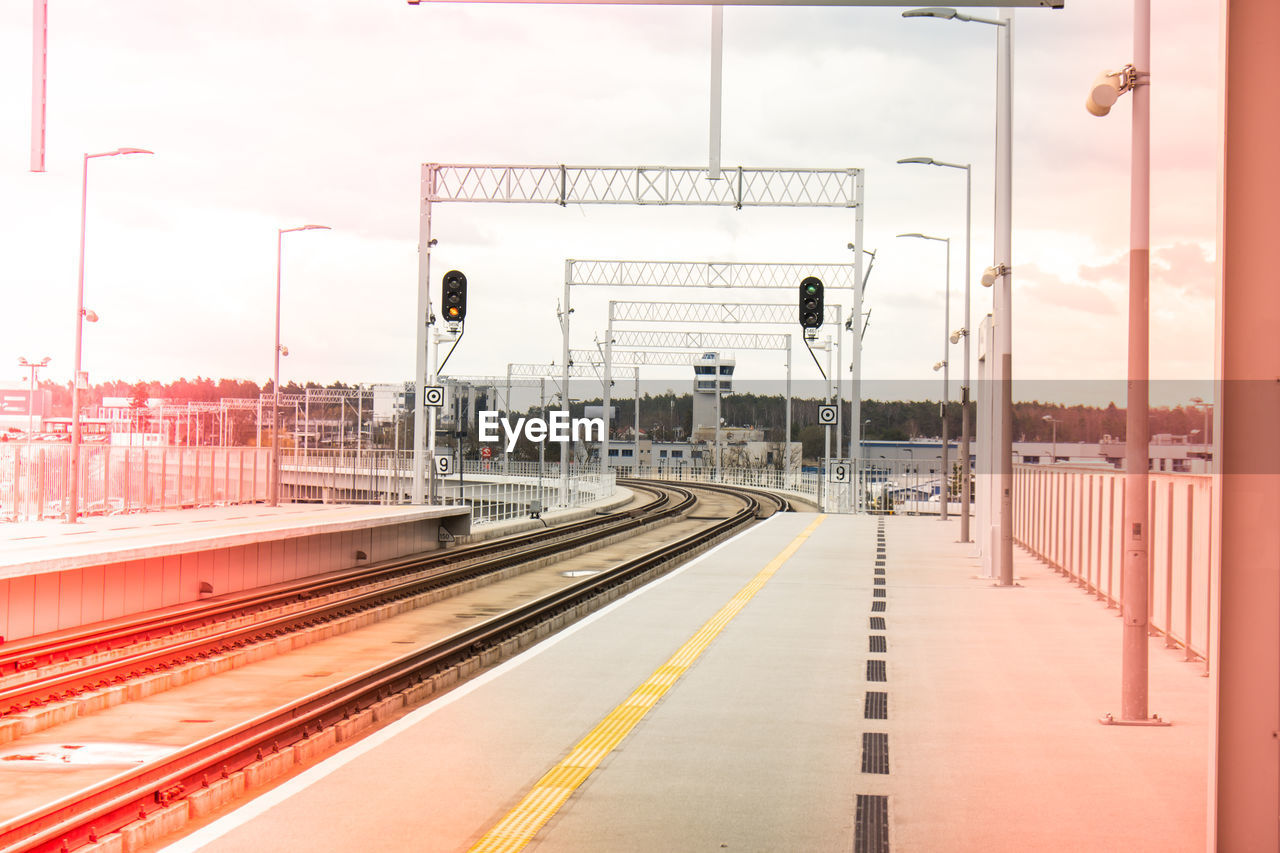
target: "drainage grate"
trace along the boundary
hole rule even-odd
[[[869,638],[869,651],[873,653],[887,653],[886,637],[883,635],[871,635]]]
[[[884,585],[886,582],[885,577],[881,576],[874,577],[874,585]]]
[[[886,662],[881,659],[867,660],[866,675],[866,681],[887,682]]]
[[[887,693],[878,691],[868,691],[865,695],[864,717],[867,719],[887,719]]]
[[[888,797],[883,795],[860,795],[856,795],[855,835],[853,853],[889,853]]]
[[[873,591],[873,597],[878,598],[885,598],[887,594],[886,589],[876,588]]]
[[[886,630],[886,623],[884,617],[872,616],[874,617],[870,617],[870,628],[873,630]]]
[[[873,601],[871,609],[874,612],[882,612],[886,611],[886,601]]]
[[[874,565],[877,567],[885,567],[885,560],[881,559],[874,560]]]
[[[876,575],[885,575],[885,567],[875,567],[874,571]]]
[[[864,732],[863,737],[863,745],[861,769],[863,773],[889,774],[888,746],[888,733],[882,733]]]

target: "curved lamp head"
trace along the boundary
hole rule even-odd
[[[953,8],[943,7],[925,7],[923,8],[908,10],[902,12],[902,17],[934,17],[949,20],[955,18],[957,14],[957,10]]]
[[[935,164],[934,158],[928,157],[909,157],[896,160],[897,164],[922,164],[931,165]]]
[[[150,150],[130,147],[123,147],[125,148],[120,148],[113,152],[111,152],[111,156],[119,155],[138,154],[154,154],[154,152]]]

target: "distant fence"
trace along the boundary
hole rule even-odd
[[[457,471],[436,478],[437,502],[444,505],[465,505],[472,509],[472,524],[477,525],[530,516],[536,500],[541,509],[580,508],[613,495],[616,487],[616,475],[612,472],[602,477],[597,466],[570,465],[568,483],[562,483],[558,463],[492,460],[464,460]],[[411,451],[373,450],[298,450],[282,452],[281,500],[299,502],[409,504],[412,488],[413,460]]]
[[[1124,472],[1060,466],[1019,465],[1015,467],[1014,510],[1014,540],[1111,606],[1119,606],[1123,596],[1123,513],[1126,485]],[[1151,473],[1149,479],[1148,549],[1149,553],[1148,626],[1166,637],[1166,646],[1184,646],[1188,655],[1208,659],[1212,613],[1211,584],[1219,562],[1211,547],[1213,482],[1210,475]]]
[[[788,474],[778,469],[721,467],[718,478],[715,467],[689,466],[617,466],[612,469],[620,477],[631,477],[693,482],[720,483],[784,492],[791,492],[816,501],[819,493],[820,481],[818,474],[795,472]]]
[[[80,515],[109,515],[127,512],[245,503],[267,500],[268,495],[270,450],[263,448],[81,446],[79,501]],[[66,444],[0,443],[0,518],[7,520],[34,520],[64,516],[70,481],[70,446]]]

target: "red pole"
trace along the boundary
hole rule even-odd
[[[1212,513],[1221,530],[1215,674],[1215,734],[1210,791],[1210,841],[1223,851],[1280,849],[1280,749],[1276,734],[1280,719],[1280,540],[1275,523],[1280,516],[1280,445],[1275,438],[1280,418],[1280,352],[1275,333],[1280,324],[1280,288],[1276,287],[1275,239],[1280,230],[1280,162],[1270,141],[1280,137],[1280,119],[1275,82],[1280,73],[1280,5],[1271,0],[1226,0],[1225,113],[1220,254],[1223,278],[1219,302],[1219,389],[1213,434],[1219,437],[1219,454],[1215,460],[1221,505]]]

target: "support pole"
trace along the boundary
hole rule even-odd
[[[1211,512],[1220,525],[1217,616],[1213,621],[1214,724],[1210,781],[1209,848],[1225,851],[1279,849],[1280,757],[1275,734],[1280,716],[1280,539],[1275,527],[1280,514],[1280,445],[1275,441],[1280,414],[1280,353],[1275,336],[1280,320],[1280,292],[1275,285],[1275,235],[1280,232],[1280,164],[1270,143],[1279,133],[1275,81],[1280,74],[1280,6],[1269,0],[1227,0],[1222,5],[1224,16],[1225,105],[1220,216],[1221,288],[1218,301],[1218,385],[1212,435],[1217,437],[1214,484],[1218,504]]]
[[[950,300],[949,292],[950,276],[950,238],[946,242],[946,273],[944,287],[944,357],[942,361],[943,385],[943,393],[940,407],[941,417],[941,436],[942,440],[940,490],[940,521],[948,521],[949,487],[949,441],[947,417],[947,407],[949,400],[949,346],[950,324],[949,314]]]
[[[1149,407],[1149,164],[1150,89],[1147,77],[1150,69],[1150,0],[1134,0],[1134,65],[1139,80],[1132,91],[1133,123],[1132,127],[1128,347],[1128,386],[1125,446],[1126,496],[1123,515],[1124,563],[1122,690],[1121,716],[1123,721],[1144,721],[1148,719],[1148,673],[1149,531],[1148,527]]]
[[[570,301],[571,285],[572,260],[566,259],[565,264],[565,279],[562,314],[560,318],[562,333],[562,364],[561,407],[567,417],[570,411],[569,390],[570,366],[570,321],[572,310]],[[560,443],[560,505],[568,505],[569,480],[568,453],[572,446],[569,442]]]
[[[41,172],[45,171],[46,116],[47,92],[47,37],[48,29],[47,0],[33,0],[33,59],[32,84],[31,161],[30,171]]]
[[[1011,296],[1012,166],[1012,65],[1013,9],[1001,8],[1002,25],[997,27],[997,103],[995,193],[995,263],[1005,269],[1004,275],[998,276],[994,298],[995,337],[996,409],[1000,421],[999,438],[994,447],[997,477],[997,517],[993,532],[996,543],[994,557],[1000,586],[1013,586],[1013,469],[1012,465]]]
[[[721,422],[722,418],[721,411],[722,400],[721,387],[721,370],[720,353],[716,351],[715,356],[714,368],[715,418],[714,447],[714,482],[721,482]]]
[[[792,435],[792,350],[793,338],[789,334],[787,338],[786,361],[786,369],[785,430],[785,437],[783,455],[783,482],[784,488],[792,489],[792,468],[790,454],[790,447]]]
[[[965,165],[966,181],[966,224],[964,272],[965,280],[964,293],[963,382],[961,390],[962,415],[961,462],[961,527],[960,542],[971,543],[970,526],[971,469],[970,362],[970,340],[972,336],[970,301],[972,274],[970,253],[971,241],[971,166]]]
[[[721,158],[721,114],[722,92],[723,42],[723,6],[711,6],[711,41],[709,163],[707,179],[716,180],[721,178],[720,162]]]
[[[421,168],[420,187],[419,259],[417,289],[417,306],[415,316],[415,357],[413,431],[413,477],[411,485],[411,502],[417,506],[426,502],[426,477],[431,476],[434,480],[434,463],[428,465],[427,454],[434,456],[435,408],[428,410],[424,404],[428,365],[429,336],[433,330],[433,315],[429,291],[432,207],[429,199],[434,189],[435,172],[431,164],[423,164]]]
[[[862,463],[861,363],[864,286],[863,257],[864,251],[863,234],[864,186],[863,171],[858,171],[855,177],[855,199],[857,206],[855,210],[854,251],[854,300],[851,321],[852,340],[851,345],[851,389],[850,444],[853,449],[852,477],[855,484],[860,484],[859,467]],[[855,485],[855,512],[864,507],[865,488]],[[855,446],[853,437],[855,433],[859,439]]]
[[[612,423],[610,408],[611,404],[612,368],[613,316],[613,306],[611,302],[609,306],[606,338],[604,349],[603,408],[602,414],[604,421],[603,439],[600,448],[600,471],[602,482],[609,468],[608,456],[610,448],[610,434]]]

